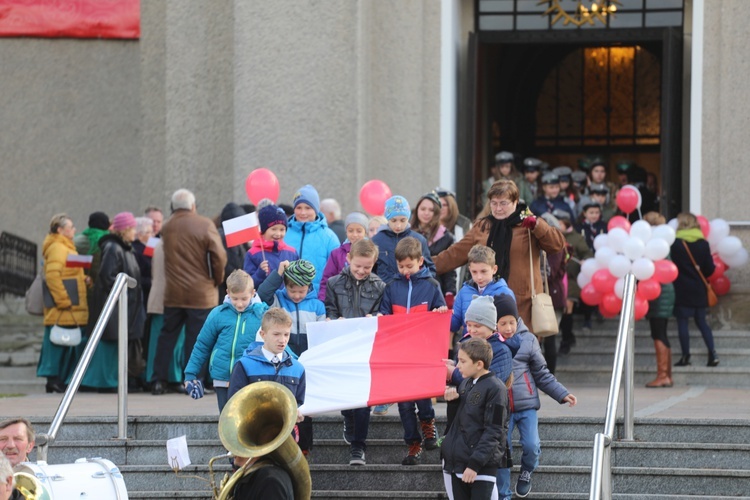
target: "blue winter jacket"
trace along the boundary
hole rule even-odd
[[[380,314],[393,314],[429,311],[446,305],[438,282],[430,273],[429,269],[423,268],[420,271],[409,277],[399,274],[391,283],[386,286],[380,305]]]
[[[407,237],[413,237],[420,241],[422,245],[422,254],[424,258],[424,267],[428,269],[433,278],[436,277],[436,270],[430,255],[429,245],[425,238],[420,234],[411,230],[409,224],[403,232],[397,234],[391,230],[389,226],[384,226],[372,239],[379,249],[379,255],[375,266],[372,272],[376,273],[387,285],[399,275],[395,255],[395,249],[399,241]]]
[[[295,359],[286,352],[282,353],[282,361],[276,365],[267,360],[262,351],[262,345],[256,347],[247,349],[233,369],[229,386],[228,397],[230,398],[242,388],[254,382],[269,381],[280,383],[289,389],[295,397],[298,407],[304,403],[306,386],[305,368]]]
[[[300,259],[308,260],[314,265],[316,272],[314,282],[315,289],[319,289],[320,283],[325,266],[332,251],[340,246],[340,242],[337,236],[328,226],[325,217],[319,212],[317,219],[311,222],[298,222],[294,216],[290,217],[287,231],[284,241],[296,250]]]
[[[283,284],[283,278],[275,271],[265,280],[258,290],[258,295],[262,301],[272,307],[280,307],[289,312],[292,318],[292,325],[289,346],[295,354],[300,355],[308,348],[306,326],[308,322],[324,321],[326,317],[325,304],[318,299],[313,286],[309,287],[308,293],[302,301],[298,303],[293,302],[289,297]]]
[[[252,277],[256,290],[260,286],[267,277],[267,273],[259,267],[264,260],[268,261],[269,267],[269,272],[272,273],[277,270],[280,262],[285,260],[294,261],[299,259],[297,252],[294,248],[282,241],[264,240],[256,239],[249,250],[245,254],[243,269]]]
[[[566,212],[570,215],[570,220],[573,221],[577,219],[574,212],[569,205],[561,195],[559,195],[555,198],[549,199],[543,196],[539,197],[531,203],[529,208],[537,217],[547,212],[551,213],[556,209],[562,210]]]
[[[510,376],[513,364],[513,357],[519,349],[521,343],[519,339],[514,340],[515,336],[505,341],[502,340],[496,331],[487,340],[493,351],[493,357],[489,369],[500,380],[505,384]],[[459,386],[464,379],[459,370],[455,368],[451,377],[450,385]],[[467,333],[459,342],[463,342],[471,338]]]
[[[211,310],[199,334],[185,370],[185,380],[193,380],[197,379],[202,366],[209,360],[209,371],[214,381],[229,382],[231,371],[236,361],[240,359],[246,348],[255,340],[257,332],[261,325],[261,320],[269,305],[262,303],[252,303],[242,312],[238,312],[231,303],[226,302]]]
[[[476,283],[472,280],[467,281],[461,288],[455,298],[451,322],[451,332],[457,332],[463,326],[465,330],[465,315],[474,295],[483,296],[494,296],[502,294],[507,294],[515,299],[515,295],[502,277],[493,281],[486,286],[484,290],[480,293]]]

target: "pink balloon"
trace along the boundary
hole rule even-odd
[[[724,275],[724,274],[728,268],[727,264],[720,258],[718,254],[713,254],[713,261],[715,266],[715,270],[713,274],[708,278],[709,282],[713,283],[715,280]]]
[[[608,269],[599,269],[593,275],[590,283],[596,291],[602,294],[613,293],[615,283],[617,280]]]
[[[634,319],[639,320],[643,318],[648,313],[649,305],[647,299],[643,297],[636,293],[634,307]]]
[[[603,294],[602,300],[599,306],[601,313],[607,317],[611,317],[615,316],[620,312],[622,305],[622,300],[616,296],[613,292]]]
[[[628,219],[619,215],[617,215],[612,217],[609,221],[607,226],[609,231],[615,228],[621,228],[627,232],[630,233],[631,224]]]
[[[593,306],[600,303],[602,298],[602,294],[596,290],[593,284],[589,283],[581,289],[580,295],[581,299],[585,304]]]
[[[717,296],[721,296],[725,295],[729,292],[731,287],[731,283],[728,277],[724,276],[720,276],[710,284]]]
[[[624,213],[628,214],[636,210],[640,203],[638,193],[635,189],[624,187],[617,193],[616,201],[618,208]]]
[[[275,204],[278,199],[280,191],[279,181],[273,172],[265,168],[258,168],[250,173],[247,177],[245,183],[246,194],[251,202],[256,205],[265,198],[272,200]]]
[[[384,202],[392,196],[391,190],[385,182],[378,180],[370,180],[361,187],[359,195],[360,202],[366,212],[372,215],[384,215]]]
[[[672,261],[666,260],[660,260],[654,262],[655,271],[653,276],[660,284],[665,284],[673,282],[678,277],[678,270],[676,265]]]
[[[651,279],[639,281],[637,288],[637,293],[648,301],[654,300],[658,298],[661,293],[661,286],[657,279],[651,278]]]
[[[699,224],[701,230],[705,238],[709,237],[710,229],[710,223],[704,216],[700,215],[696,217],[696,218]]]

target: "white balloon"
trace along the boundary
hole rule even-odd
[[[634,237],[630,237],[623,245],[623,252],[627,258],[634,261],[644,256],[645,249],[645,245],[642,240]]]
[[[594,238],[593,245],[595,250],[598,250],[603,247],[608,246],[608,235],[606,234],[599,234]]]
[[[709,237],[716,239],[717,242],[728,236],[729,236],[730,230],[729,224],[723,219],[718,218],[713,220],[709,222],[710,230]]]
[[[581,274],[585,274],[590,279],[596,271],[602,268],[594,258],[588,258],[582,263],[581,268]]]
[[[625,230],[621,228],[613,228],[608,234],[608,246],[615,251],[622,253],[624,243],[628,240],[629,236]]]
[[[614,293],[618,298],[622,299],[624,295],[624,288],[625,280],[624,278],[620,278],[615,282],[614,289]]]
[[[721,240],[718,244],[717,249],[720,257],[726,262],[728,257],[730,257],[739,251],[742,247],[742,241],[738,237],[734,236],[727,236]]]
[[[662,239],[652,239],[646,244],[645,249],[644,256],[652,261],[656,261],[664,259],[668,256],[670,251],[670,247],[668,243]]]
[[[615,250],[609,247],[603,247],[595,252],[595,258],[597,263],[601,268],[605,268],[608,266],[609,262],[616,254]]]
[[[589,282],[590,284],[591,277],[586,274],[582,272],[580,272],[577,277],[576,280],[578,285],[581,289],[585,287]]]
[[[626,256],[622,255],[615,255],[609,262],[608,268],[612,275],[618,278],[622,278],[631,271],[631,262]]]
[[[742,248],[734,254],[726,258],[721,258],[730,268],[734,268],[744,266],[748,261],[748,251],[744,248]]]
[[[661,239],[667,242],[670,247],[674,243],[675,239],[675,229],[669,225],[665,224],[657,226],[652,229],[652,235],[651,239]],[[674,219],[676,223],[676,219]]]
[[[643,220],[638,220],[632,224],[630,231],[630,236],[640,239],[644,244],[650,240],[652,236],[652,229],[651,225],[647,222]]]
[[[632,264],[631,269],[633,273],[638,280],[645,280],[649,279],[654,275],[655,267],[653,261],[647,258],[641,258],[636,260]]]
[[[669,220],[667,224],[670,227],[674,230],[676,231],[678,226],[678,223],[676,218],[672,218],[674,219]]]

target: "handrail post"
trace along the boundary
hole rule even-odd
[[[122,287],[119,298],[118,345],[118,439],[127,439],[127,401],[128,379],[128,354],[127,350],[128,346],[128,306],[127,287]]]
[[[634,318],[634,306],[627,309],[623,308],[629,316],[629,320],[627,330],[624,334],[627,336],[626,345],[625,365],[624,367],[625,375],[624,380],[625,384],[624,391],[623,441],[634,441],[634,336],[634,332],[635,316]],[[626,275],[625,289],[628,291],[632,290],[635,291],[635,278],[633,274]],[[634,301],[634,295],[630,299]]]

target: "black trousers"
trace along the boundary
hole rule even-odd
[[[663,343],[667,348],[671,348],[667,335],[667,329],[669,318],[649,318],[651,336],[653,340],[657,340]]]
[[[451,474],[453,495],[454,500],[490,500],[492,493],[496,483],[490,481],[476,480],[472,483],[464,483],[461,479],[454,475]]]
[[[172,361],[174,348],[177,342],[181,329],[185,326],[184,360],[186,364],[189,359],[201,329],[211,309],[196,309],[165,307],[164,312],[164,323],[158,339],[154,363],[154,369],[152,381],[160,381],[164,382],[168,380],[168,370]]]

